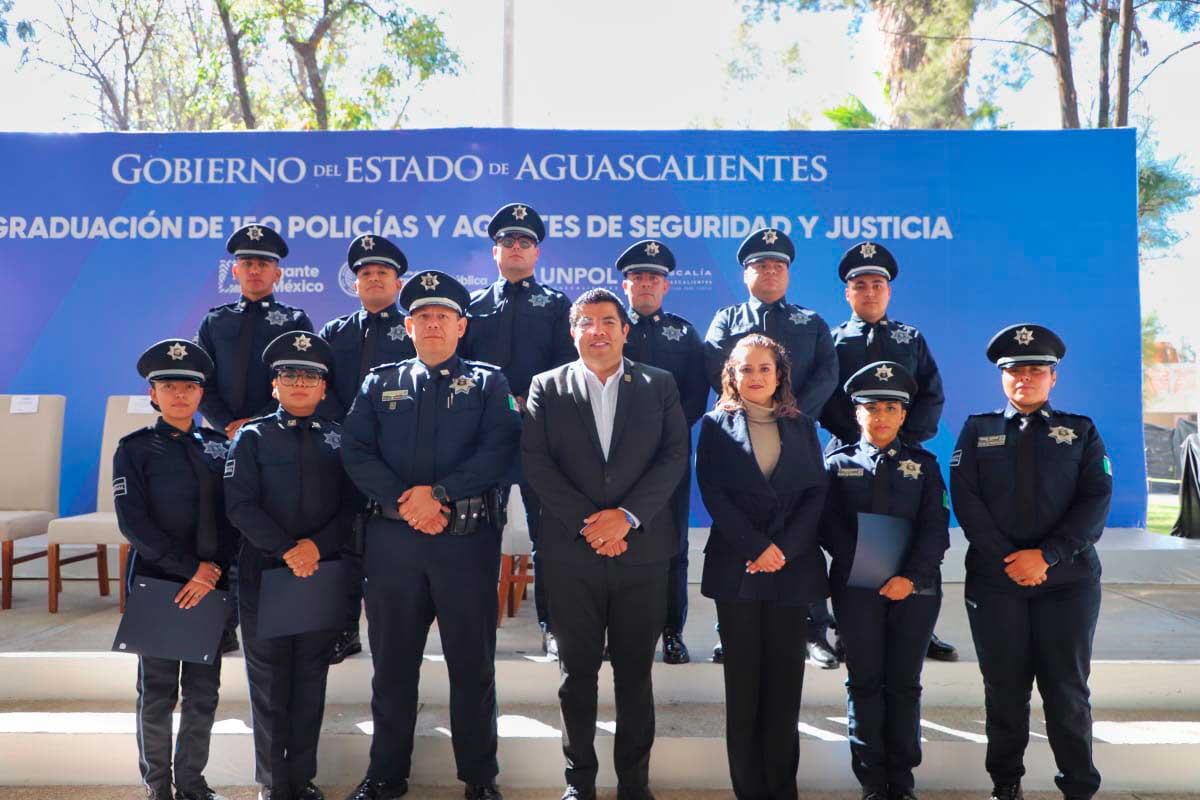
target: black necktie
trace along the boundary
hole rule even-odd
[[[503,288],[501,301],[498,311],[500,323],[497,330],[497,342],[496,346],[497,366],[507,367],[511,360],[516,311],[516,304],[520,291],[520,283],[506,282]]]
[[[643,317],[639,319],[638,325],[641,335],[641,361],[651,365],[655,364],[655,336],[657,332],[652,319],[648,317]]]
[[[873,363],[884,360],[882,348],[882,335],[878,323],[867,325],[866,348],[866,363]]]
[[[880,451],[876,460],[872,486],[872,513],[879,514],[887,514],[889,509],[890,489],[890,476],[885,452]]]
[[[258,302],[247,302],[243,309],[235,365],[234,380],[231,394],[230,411],[236,417],[240,418],[245,400],[248,381],[248,373],[253,344],[255,323],[260,306]]]
[[[1031,415],[1022,415],[1019,419],[1019,426],[1017,452],[1017,491],[1016,495],[1018,532],[1016,538],[1027,539],[1032,536],[1035,518],[1037,474],[1036,437],[1040,428],[1040,419],[1036,413]]]
[[[774,341],[781,342],[780,333],[782,325],[783,308],[781,302],[763,306],[763,325],[765,334]]]
[[[297,428],[300,439],[300,487],[301,510],[305,523],[315,527],[320,515],[321,506],[319,488],[321,483],[320,459],[311,418],[297,420]]]
[[[436,451],[437,415],[440,396],[441,378],[440,371],[431,370],[425,379],[421,381],[418,402],[417,434],[414,454],[412,484],[417,485],[434,485],[436,478]]]
[[[192,437],[188,436],[181,441],[196,480],[197,490],[197,511],[196,515],[195,552],[200,561],[212,561],[216,558],[219,546],[215,512],[215,478]]]
[[[368,314],[368,323],[364,328],[362,347],[358,376],[357,386],[361,386],[366,375],[375,364],[375,357],[380,331],[381,317],[377,314]]]

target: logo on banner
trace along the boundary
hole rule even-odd
[[[322,294],[326,285],[320,279],[320,268],[304,265],[282,267],[282,276],[275,285],[274,292],[278,294]],[[220,294],[240,295],[240,286],[231,272],[236,260],[227,258],[218,261],[217,290]],[[357,296],[353,289],[353,275],[351,272],[348,291],[339,272],[339,282],[346,293],[352,296]]]
[[[347,295],[353,298],[357,298],[358,296],[354,285],[356,277],[354,273],[345,261],[338,270],[338,284],[342,291]]]

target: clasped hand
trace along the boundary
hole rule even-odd
[[[208,593],[214,589],[222,573],[219,567],[214,562],[201,562],[196,572],[177,594],[173,601],[182,609],[189,609],[195,607]]]
[[[619,509],[606,509],[593,514],[583,520],[586,525],[579,531],[597,554],[608,557],[615,557],[624,553],[628,548],[628,543],[625,539],[631,528],[624,512]]]
[[[1049,567],[1040,549],[1025,549],[1013,552],[1004,558],[1006,574],[1018,585],[1031,587],[1039,585],[1046,581]]]
[[[310,538],[299,539],[295,546],[283,554],[283,558],[286,564],[297,577],[306,578],[315,573],[319,567],[320,552],[314,542]]]
[[[448,520],[446,516],[450,511],[449,507],[442,504],[433,497],[431,486],[415,486],[406,490],[398,499],[398,510],[404,520],[415,530],[431,535],[439,534],[446,528]]]
[[[767,573],[775,572],[783,568],[786,564],[786,558],[778,546],[771,543],[756,560],[746,562],[746,572],[750,574]]]

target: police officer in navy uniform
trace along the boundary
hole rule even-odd
[[[924,336],[914,326],[887,317],[887,313],[892,295],[892,284],[900,271],[895,257],[885,246],[876,242],[861,242],[846,250],[838,266],[838,276],[845,284],[845,297],[852,310],[851,318],[832,329],[832,335],[839,362],[839,383],[843,384],[866,364],[889,359],[903,365],[916,382],[916,391],[907,406],[901,434],[905,442],[916,445],[931,439],[936,435],[944,403],[944,395],[940,373]],[[840,384],[820,415],[821,423],[833,436],[829,444],[830,451],[845,443],[858,441],[859,427],[854,416],[855,406]],[[958,659],[957,650],[934,635],[930,639],[927,656],[938,660],[953,661]]]
[[[1092,756],[1092,725],[1088,684],[1093,638],[1101,605],[1100,563],[1095,546],[1103,531],[1112,495],[1111,465],[1099,434],[1090,418],[1054,409],[1047,400],[1067,347],[1053,331],[1040,325],[1025,323],[1004,327],[989,343],[986,357],[1000,368],[1003,390],[1009,401],[1004,409],[968,417],[951,458],[951,493],[956,514],[968,541],[965,593],[967,612],[984,682],[988,741],[986,763],[996,800],[1020,800],[1023,756],[1029,737],[1029,704],[1034,679],[1042,697],[1048,738],[1059,771],[1054,781],[1068,800],[1092,798],[1101,784]]]
[[[324,395],[334,356],[328,344],[314,334],[298,331],[276,337],[261,356],[273,376],[273,388],[280,407],[272,414],[244,423],[232,443],[224,472],[227,513],[245,538],[239,557],[240,602],[255,747],[256,779],[264,788],[260,796],[266,800],[323,800],[323,795],[312,782],[317,772],[317,750],[324,708],[327,673],[338,631],[319,631],[262,639],[258,632],[259,587],[263,570],[287,566],[299,578],[311,577],[321,566],[321,561],[339,557],[350,530],[354,508],[353,489],[341,466],[341,425],[314,413]]]
[[[805,415],[817,420],[838,381],[838,362],[828,325],[817,312],[785,301],[790,266],[795,256],[794,244],[784,232],[769,228],[753,232],[741,242],[737,255],[750,296],[746,302],[718,310],[705,337],[706,365],[710,383],[720,395],[722,370],[736,342],[750,333],[761,333],[783,345],[791,362],[791,381],[796,404]],[[826,629],[834,622],[822,601],[811,605],[808,625],[809,655],[822,668],[836,668],[837,660],[826,639]],[[720,643],[714,651],[714,660],[720,661],[722,653]]]
[[[624,347],[626,357],[670,372],[675,379],[689,430],[705,412],[709,389],[705,368],[703,343],[694,326],[687,319],[662,309],[662,302],[670,287],[669,275],[677,266],[673,254],[663,242],[649,239],[632,244],[617,260],[616,267],[624,276],[623,287],[629,301],[632,326]],[[662,637],[664,663],[685,664],[691,659],[682,637],[688,609],[688,530],[691,475],[689,456],[688,468],[672,498],[671,505],[680,534],[678,551],[671,561],[668,582],[667,621]]]
[[[277,232],[263,225],[251,224],[238,229],[227,239],[226,250],[236,258],[232,271],[241,288],[240,301],[211,308],[201,322],[195,341],[209,353],[214,363],[214,373],[199,407],[205,419],[232,439],[241,425],[249,419],[271,413],[277,405],[272,396],[271,375],[259,357],[268,343],[281,334],[293,330],[313,332],[313,324],[303,311],[275,300],[272,287],[283,276],[278,262],[288,255],[288,245]],[[236,605],[222,644],[223,653],[237,650],[236,628],[238,617]],[[232,566],[231,587],[235,595],[239,589],[236,561]]]
[[[270,372],[259,358],[267,344],[280,335],[293,330],[312,332],[314,327],[305,312],[275,300],[273,286],[283,276],[279,263],[289,252],[283,237],[269,227],[253,223],[243,227],[230,236],[225,249],[236,258],[232,271],[241,288],[241,298],[236,302],[211,308],[202,321],[195,341],[211,355],[216,371],[200,407],[205,419],[222,428],[230,439],[248,419],[270,414],[277,406],[272,396]]]
[[[488,234],[493,243],[492,254],[502,277],[488,287],[473,293],[468,311],[469,323],[461,349],[462,356],[500,366],[512,391],[522,411],[533,375],[575,360],[569,322],[571,301],[562,292],[539,283],[535,276],[535,269],[545,235],[545,226],[537,211],[527,204],[512,202],[499,209],[488,224]],[[518,480],[531,538],[535,580],[534,590],[536,611],[543,636],[543,652],[556,658],[557,652],[544,585],[537,577],[541,560],[538,549],[538,534],[541,522],[540,502],[523,477],[513,476]]]
[[[372,686],[373,735],[368,773],[350,796],[351,800],[391,800],[407,793],[418,707],[418,681],[429,627],[436,618],[450,679],[451,732],[459,779],[466,783],[466,800],[498,800],[497,721],[494,663],[498,602],[496,589],[500,557],[500,490],[517,455],[522,420],[504,374],[492,365],[460,358],[455,351],[467,327],[468,290],[446,273],[426,271],[413,276],[399,296],[418,357],[371,370],[345,421],[344,460],[346,470],[378,510],[367,526],[366,555],[368,630],[375,670]]]
[[[120,530],[130,544],[126,589],[133,591],[137,577],[152,577],[184,584],[174,601],[182,608],[193,608],[211,589],[226,589],[228,566],[234,555],[235,533],[224,512],[221,475],[228,443],[223,433],[193,424],[195,416],[214,366],[205,350],[187,340],[169,339],[153,344],[138,360],[137,371],[150,382],[150,401],[161,414],[155,424],[122,437],[114,455],[113,472],[114,505]],[[141,775],[149,800],[222,800],[207,785],[202,773],[208,761],[211,731],[218,703],[220,652],[210,665],[139,655],[136,731]],[[183,699],[173,760],[175,791],[172,795],[172,717],[182,688]]]
[[[330,344],[334,359],[333,382],[318,412],[339,422],[343,420],[369,370],[379,365],[406,360],[416,354],[405,326],[405,317],[396,302],[408,264],[406,256],[395,244],[381,236],[365,235],[356,238],[349,244],[346,262],[355,275],[354,287],[363,305],[358,311],[328,321],[318,334]],[[339,637],[334,649],[331,663],[339,663],[349,656],[361,652],[359,625],[362,602],[361,561],[358,554],[348,551],[345,558],[356,567],[357,580],[352,580],[346,629]]]
[[[822,518],[822,543],[831,556],[830,585],[848,672],[847,687],[851,766],[862,787],[864,800],[915,800],[913,769],[920,764],[920,675],[927,647],[941,604],[940,565],[948,545],[948,498],[935,456],[903,436],[909,410],[920,392],[918,382],[903,363],[879,360],[865,366],[846,380],[842,391],[854,408],[860,439],[833,449],[825,458],[830,485]],[[881,585],[868,588],[847,585],[857,549],[859,513],[880,514],[911,521],[913,539],[897,573]]]

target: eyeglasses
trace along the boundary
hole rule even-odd
[[[534,246],[535,242],[531,239],[524,237],[519,237],[507,236],[498,240],[496,244],[505,249],[510,249],[517,247],[522,250],[527,250]]]
[[[300,386],[309,388],[318,386],[325,377],[319,372],[307,370],[279,370],[276,375],[276,379],[280,385],[288,387]]]

